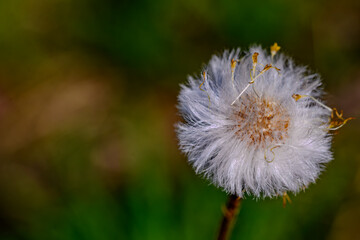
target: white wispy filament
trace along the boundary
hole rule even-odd
[[[296,101],[292,98],[292,94],[306,95],[318,98],[322,94],[320,77],[316,74],[310,74],[306,68],[294,65],[293,61],[282,54],[270,55],[260,47],[254,47],[240,56],[240,50],[226,51],[221,57],[213,56],[208,65],[203,69],[204,73],[196,77],[189,77],[187,85],[183,85],[178,98],[179,102],[178,108],[184,121],[177,125],[177,130],[180,148],[186,155],[197,173],[202,174],[213,183],[228,192],[243,197],[244,193],[258,197],[272,197],[283,194],[288,191],[296,193],[315,181],[324,167],[332,158],[330,150],[331,136],[324,127],[328,122],[331,112],[319,104],[314,103],[310,98],[300,101]],[[256,62],[254,62],[254,54],[258,53]],[[264,70],[269,65],[271,69]]]

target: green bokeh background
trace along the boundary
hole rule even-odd
[[[2,0],[0,4],[0,240],[21,239],[40,240],[85,239],[215,239],[222,214],[221,209],[227,198],[226,194],[194,174],[185,157],[178,151],[174,125],[180,119],[175,108],[180,83],[185,83],[187,75],[199,73],[201,66],[208,61],[212,54],[238,47],[245,49],[253,43],[268,47],[276,42],[300,64],[308,65],[322,76],[327,94],[324,98],[330,105],[344,110],[345,116],[360,117],[360,2],[356,0],[291,1],[285,0],[263,1],[226,1],[186,0],[182,1],[148,0],[135,1],[99,0]],[[290,195],[294,202],[283,209],[282,199],[262,200],[245,199],[231,239],[360,239],[360,120],[352,120],[334,136],[333,150],[335,160],[328,165],[318,182],[296,196]]]

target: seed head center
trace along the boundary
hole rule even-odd
[[[289,119],[289,115],[286,109],[277,102],[271,99],[261,99],[254,97],[248,97],[243,99],[236,107],[235,115],[237,132],[236,133],[241,139],[246,141],[250,144],[256,145],[260,147],[265,147],[269,143],[281,143],[283,139],[288,136]]]

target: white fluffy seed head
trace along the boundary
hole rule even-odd
[[[180,149],[185,153],[196,172],[202,174],[213,183],[228,192],[242,197],[245,193],[258,197],[272,197],[287,191],[297,192],[316,180],[325,164],[332,159],[330,148],[331,136],[323,127],[329,121],[330,111],[310,101],[301,101],[297,102],[291,97],[294,93],[316,97],[322,96],[320,77],[316,74],[309,74],[306,68],[295,66],[292,60],[283,55],[277,55],[273,58],[259,47],[253,47],[240,58],[240,50],[226,51],[221,57],[213,56],[209,63],[204,69],[205,74],[197,77],[189,77],[187,85],[183,85],[178,98],[179,102],[178,108],[184,120],[177,127]],[[274,69],[270,69],[262,74],[249,86],[251,79],[250,75],[253,71],[253,62],[252,57],[255,52],[259,53],[254,77],[259,74],[266,64],[271,64],[280,69],[280,73]],[[235,68],[231,68],[234,59],[240,59]],[[246,91],[233,104],[233,102],[246,87]]]

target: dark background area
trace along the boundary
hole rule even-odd
[[[282,47],[280,51],[293,57],[297,63],[307,65],[322,76],[328,105],[344,110],[344,116],[360,117],[360,2],[356,0],[300,1],[277,0],[271,1],[191,1],[144,0],[140,1],[92,0],[13,0],[0,2],[0,239],[56,239],[215,239],[222,214],[221,209],[227,198],[226,194],[196,175],[178,149],[174,126],[179,119],[176,108],[176,101],[180,83],[184,83],[189,74],[199,74],[202,65],[214,54],[239,47],[245,50],[252,44],[259,44],[266,48],[276,42]],[[263,200],[245,199],[231,239],[360,239],[360,127],[359,120],[352,120],[335,135],[333,142],[334,161],[330,163],[318,182],[296,196],[289,195],[294,202],[283,209],[281,199]]]

